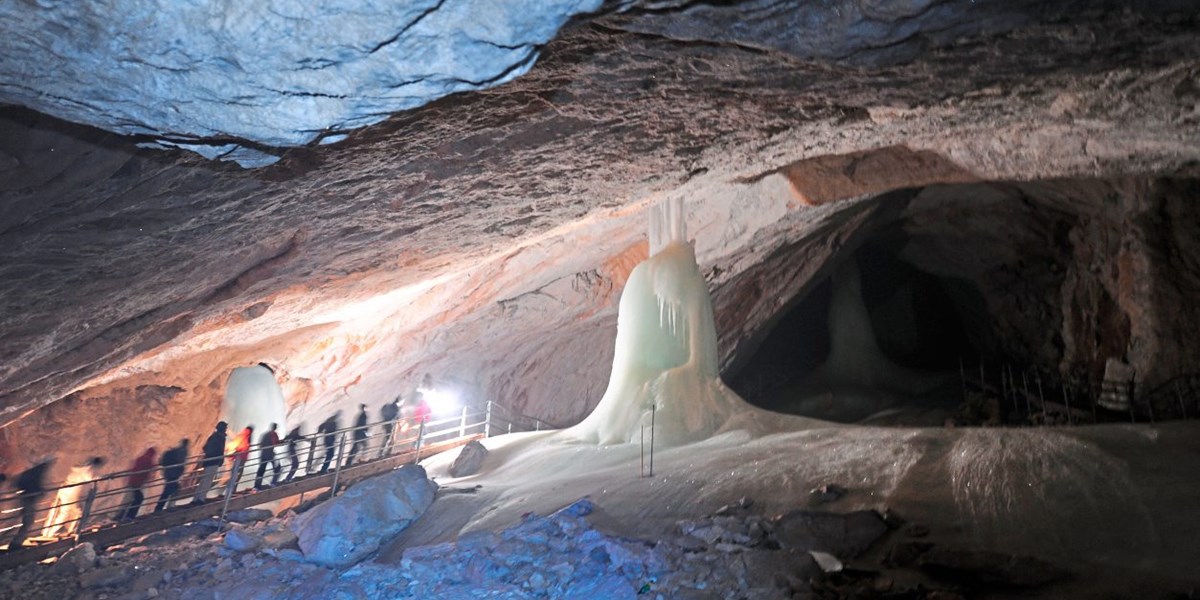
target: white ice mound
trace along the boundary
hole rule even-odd
[[[725,386],[718,375],[717,342],[711,302],[705,281],[699,271],[693,247],[686,241],[681,202],[675,201],[653,208],[651,216],[651,256],[633,269],[620,299],[614,362],[607,390],[594,411],[585,420],[565,433],[591,443],[614,444],[638,441],[644,426],[648,441],[653,410],[655,445],[663,446],[677,445],[709,437],[734,415],[752,409],[748,404]]]

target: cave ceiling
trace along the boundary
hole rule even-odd
[[[547,19],[496,17],[486,36],[462,23],[474,3],[446,0],[348,43],[349,27],[325,41],[359,50],[439,22],[438,6],[456,7],[445,26],[489,48],[491,79],[451,73],[420,102],[371,104],[362,85],[345,81],[334,111],[288,106],[282,115],[249,111],[235,88],[209,87],[203,111],[165,97],[129,95],[167,85],[143,81],[103,93],[129,70],[88,75],[100,67],[61,53],[57,72],[22,61],[60,35],[47,23],[26,23],[0,64],[0,179],[0,420],[6,425],[52,403],[135,405],[149,397],[162,409],[145,417],[143,437],[169,439],[181,425],[198,430],[214,419],[229,369],[262,361],[275,368],[298,418],[308,420],[347,398],[378,405],[428,371],[471,392],[565,424],[581,418],[602,395],[612,354],[617,302],[627,272],[646,254],[644,207],[681,194],[716,307],[723,364],[733,364],[739,352],[866,222],[888,206],[870,199],[886,191],[939,183],[1068,178],[1195,177],[1200,157],[1200,43],[1194,15],[1106,4],[1077,15],[1071,2],[1046,12],[1036,3],[986,3],[975,19],[968,2],[557,3]],[[251,170],[203,156],[259,157]],[[209,146],[199,153],[145,146],[164,143]],[[438,37],[436,51],[453,57],[453,44]],[[77,51],[82,28],[64,37]],[[36,422],[70,418],[72,407]],[[252,102],[270,108],[281,104],[263,95]],[[125,112],[97,104],[105,96]],[[265,50],[235,47],[241,57]],[[36,10],[10,3],[3,10]]]

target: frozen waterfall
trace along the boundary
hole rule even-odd
[[[700,273],[692,245],[687,242],[682,200],[677,198],[651,208],[649,233],[651,256],[633,269],[620,299],[614,361],[607,390],[593,412],[583,422],[567,430],[567,434],[593,443],[614,444],[636,441],[643,427],[649,427],[653,409],[656,445],[676,445],[708,437],[722,427],[732,415],[752,409],[748,404],[725,386],[718,374],[716,336],[711,303],[705,281]]]

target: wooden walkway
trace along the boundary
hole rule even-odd
[[[220,516],[225,504],[222,496],[200,505],[186,505],[139,517],[131,522],[107,525],[86,531],[79,536],[78,543],[91,542],[99,549],[124,540],[177,526]],[[422,446],[419,451],[410,450],[343,468],[336,474],[339,489],[358,481],[483,438],[483,434],[475,434]],[[230,498],[228,511],[240,510],[331,487],[336,473],[328,473],[310,475],[257,492],[249,490],[236,493]],[[0,570],[7,570],[16,566],[60,555],[77,543],[74,537],[0,553]]]

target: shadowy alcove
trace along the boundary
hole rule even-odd
[[[1071,180],[995,182],[929,186],[909,193],[880,195],[879,209],[848,235],[851,243],[830,246],[814,276],[768,320],[750,357],[736,361],[726,380],[749,402],[773,410],[839,421],[931,425],[960,420],[968,403],[977,404],[966,424],[1026,424],[1162,418],[1186,410],[1187,399],[1158,398],[1153,391],[1188,372],[1180,358],[1193,352],[1189,344],[1171,332],[1198,321],[1187,291],[1200,276],[1189,256],[1200,244],[1188,224],[1197,221],[1196,209],[1185,200],[1194,184],[1186,180]],[[1132,373],[1132,409],[1106,416],[1098,392],[1113,363]],[[788,269],[812,259],[812,246],[801,241],[779,265]]]
[[[934,422],[945,417],[961,398],[956,378],[961,361],[976,362],[981,352],[975,341],[987,339],[988,335],[975,329],[986,325],[986,309],[979,291],[966,282],[935,276],[900,258],[907,239],[901,228],[892,227],[859,246],[840,264],[830,265],[837,274],[821,278],[777,320],[745,368],[732,379],[732,387],[750,402],[768,409],[840,421],[859,421],[902,404],[921,409],[903,418]],[[835,336],[846,345],[841,357],[835,356]],[[836,293],[835,286],[850,286],[854,290]],[[854,282],[838,283],[840,277],[855,278]]]

